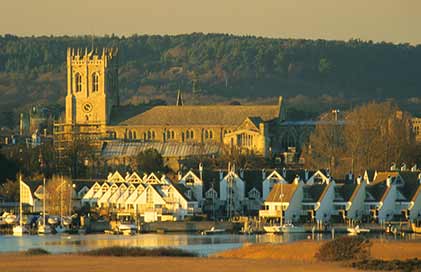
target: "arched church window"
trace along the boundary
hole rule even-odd
[[[209,130],[209,138],[212,139],[213,137],[213,131],[211,130]]]
[[[190,130],[190,138],[193,139],[194,139],[194,134],[193,130]]]
[[[93,92],[97,92],[99,89],[99,77],[98,73],[93,73],[92,76],[92,90]]]
[[[81,92],[82,90],[82,77],[80,73],[76,73],[75,76],[75,91],[77,92]]]
[[[208,131],[206,129],[205,131],[205,139],[208,139],[209,135]]]

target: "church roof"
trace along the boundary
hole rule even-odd
[[[102,151],[102,156],[109,158],[116,157],[135,156],[139,153],[148,149],[155,149],[164,157],[185,157],[190,156],[209,155],[218,153],[220,150],[220,146],[216,144],[208,143],[204,144],[196,143],[198,144],[187,143],[165,142],[134,142],[112,141],[108,141],[103,144]]]
[[[139,114],[127,120],[120,123],[120,125],[155,126],[167,126],[171,125],[180,126],[198,125],[205,126],[239,126],[247,117],[253,117],[253,121],[269,121],[274,120],[280,117],[280,105],[204,105],[184,105],[182,106],[157,106],[145,112]]]

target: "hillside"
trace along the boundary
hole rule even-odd
[[[18,37],[10,35],[0,36],[0,112],[17,111],[27,108],[34,104],[63,104],[66,90],[65,73],[66,47],[86,48],[118,47],[120,54],[120,90],[123,103],[138,104],[152,99],[173,100],[177,89],[182,89],[190,103],[229,102],[236,99],[243,103],[258,99],[264,103],[270,100],[264,98],[281,95],[289,97],[311,97],[304,100],[331,106],[344,103],[344,101],[394,98],[416,110],[421,102],[416,97],[421,89],[420,73],[421,47],[404,44],[376,43],[357,40],[342,41],[275,39],[247,36],[237,36],[221,34],[206,34],[195,33],[187,35],[167,36],[136,35],[129,37],[106,36],[93,38],[89,36],[71,37],[67,36],[55,37]],[[297,103],[298,111],[308,111],[300,107],[301,103]]]

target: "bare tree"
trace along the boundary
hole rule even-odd
[[[71,215],[72,210],[71,206],[71,196],[73,191],[72,188],[72,183],[70,179],[66,177],[60,176],[54,176],[47,182],[45,191],[46,193],[46,209],[49,214],[56,215]]]

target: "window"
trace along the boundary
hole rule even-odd
[[[212,139],[213,137],[213,131],[211,130],[205,130],[204,133],[204,138],[207,139]]]
[[[82,90],[82,77],[80,73],[76,73],[75,76],[75,91],[77,92],[81,92]]]
[[[155,140],[155,131],[152,131],[150,130],[144,133],[144,140]]]
[[[99,77],[98,73],[93,73],[92,76],[92,92],[97,92],[99,89]]]

